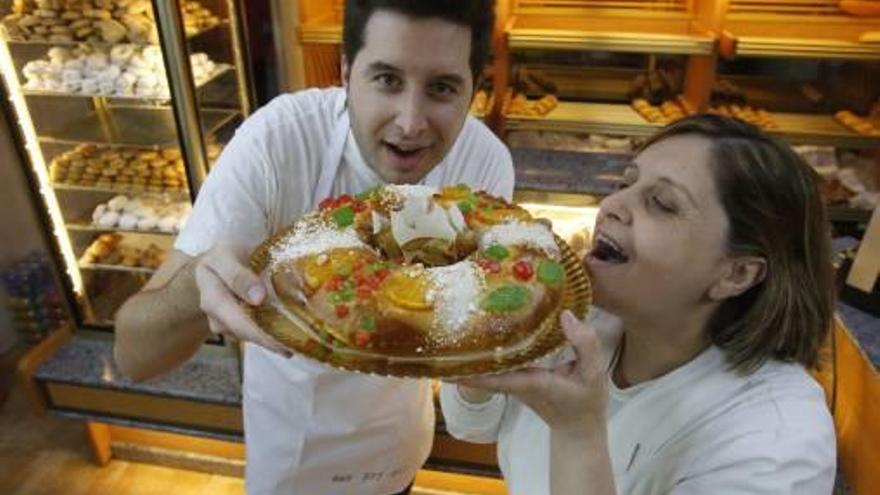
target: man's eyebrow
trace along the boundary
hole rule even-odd
[[[385,62],[380,61],[376,61],[371,63],[367,66],[366,71],[371,73],[380,72],[393,72],[398,73],[402,71],[394,66]]]
[[[433,77],[432,79],[439,82],[444,82],[455,85],[460,86],[465,83],[465,78],[458,74],[451,73],[449,74],[444,74],[437,76]]]

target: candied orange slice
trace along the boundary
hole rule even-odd
[[[336,249],[321,254],[308,257],[303,270],[305,282],[308,288],[312,290],[316,290],[322,286],[331,276],[338,275],[347,278],[352,272],[357,262],[361,261],[366,264],[374,259],[361,250],[347,249]]]
[[[422,274],[418,274],[408,273],[404,271],[397,271],[390,276],[383,284],[381,290],[383,295],[391,302],[395,305],[402,308],[418,311],[428,310],[432,307],[431,303],[427,301],[427,294],[429,287],[426,277]]]

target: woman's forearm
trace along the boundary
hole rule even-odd
[[[550,456],[551,495],[615,495],[615,488],[608,446],[605,421],[597,421],[593,426],[576,432],[551,430]]]

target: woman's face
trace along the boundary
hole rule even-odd
[[[668,138],[652,145],[637,156],[625,174],[625,187],[602,201],[594,232],[592,250],[585,259],[593,279],[596,304],[623,317],[652,318],[681,314],[709,301],[706,292],[721,278],[725,256],[725,244],[728,222],[717,192],[710,167],[710,140],[696,135],[683,135]]]

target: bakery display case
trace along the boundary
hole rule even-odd
[[[131,295],[139,290],[172,248],[174,236],[184,225],[194,198],[211,165],[236,128],[252,109],[251,86],[239,5],[230,0],[149,1],[145,0],[14,0],[2,19],[0,55],[6,116],[17,137],[46,226],[55,238],[59,271],[66,274],[67,299],[79,329],[112,330],[115,311]]]

